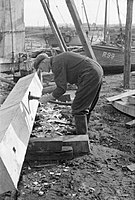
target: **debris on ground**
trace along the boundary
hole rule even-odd
[[[124,91],[123,88],[123,74],[116,74],[114,75],[109,75],[104,77],[100,98],[97,105],[92,113],[89,125],[88,133],[90,142],[91,150],[90,154],[77,157],[73,159],[62,162],[53,161],[49,162],[38,162],[30,163],[25,161],[22,170],[20,180],[18,186],[18,200],[51,200],[55,199],[60,200],[69,200],[67,199],[80,200],[134,200],[135,196],[135,156],[134,158],[135,150],[135,131],[134,127],[126,127],[126,123],[133,120],[133,118],[125,114],[120,112],[107,102],[106,98],[115,95],[119,94]],[[70,106],[48,103],[46,106],[40,105],[38,109],[31,137],[52,137],[66,135],[68,126],[71,126],[72,122],[71,108]],[[1,83],[0,88],[3,95],[9,93],[11,88],[5,83]],[[9,197],[9,193],[0,196],[0,199],[4,199]]]

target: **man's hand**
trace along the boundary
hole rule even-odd
[[[56,99],[52,96],[52,92],[51,94],[47,94],[42,96],[39,100],[41,103],[45,104],[51,100],[52,100]]]

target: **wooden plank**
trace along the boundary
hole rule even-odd
[[[77,9],[73,0],[66,0],[66,3],[72,18],[74,22],[74,24],[75,26],[81,41],[85,51],[86,55],[91,58],[95,60],[96,60],[96,58],[91,46],[86,35],[85,31],[84,31],[82,26],[83,26],[80,18]]]
[[[72,146],[73,150],[73,155],[76,156],[84,154],[90,153],[90,144],[88,135],[69,135],[67,136],[63,136],[63,146]]]
[[[90,153],[90,145],[88,135],[69,135],[67,136],[60,136],[56,138],[52,139],[48,139],[48,140],[44,138],[31,139],[32,143],[35,141],[34,143],[35,147],[34,146],[27,149],[26,160],[32,161],[37,160],[37,161],[42,160],[46,161],[47,160],[64,160],[71,159],[74,157]],[[37,141],[40,140],[40,142]],[[57,143],[54,143],[55,142]]]
[[[129,128],[135,127],[135,119],[126,123],[126,127]]]
[[[61,151],[56,152],[54,151],[51,152],[47,151],[40,151],[34,152],[30,151],[32,152],[27,152],[26,157],[26,161],[62,161],[71,160],[73,157],[73,148],[70,146],[63,146],[61,150]]]
[[[35,153],[34,152],[40,151],[55,152],[60,152],[62,149],[63,142],[63,138],[62,137],[46,138],[41,137],[39,138],[30,138],[29,145],[27,151]]]
[[[110,97],[106,98],[108,100],[106,101],[112,102],[123,98],[126,97],[130,96],[135,95],[135,90],[129,90],[129,91],[122,93],[121,94]]]
[[[120,101],[116,101],[112,102],[112,104],[115,108],[124,113],[133,117],[135,117],[135,106],[127,103],[128,102],[126,102],[119,100]]]
[[[38,105],[39,104],[37,100],[28,101],[28,96],[29,92],[36,96],[41,96],[42,90],[42,86],[40,81],[36,73],[21,78],[17,83],[1,107],[0,112],[0,169],[0,180],[6,181],[0,181],[0,194],[17,188],[17,186],[21,170],[25,155],[29,139],[33,125]],[[6,180],[5,179],[6,176]]]

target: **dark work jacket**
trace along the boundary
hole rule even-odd
[[[82,76],[85,76],[85,74],[90,73],[92,73],[94,77],[95,76],[99,76],[99,79],[102,78],[103,72],[101,67],[98,63],[87,57],[76,53],[70,52],[65,52],[55,56],[50,59],[52,71],[54,75],[54,80],[57,86],[53,93],[54,98],[58,98],[66,92],[67,88],[67,83],[79,85],[80,79],[82,79]]]

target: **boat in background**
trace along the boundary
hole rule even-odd
[[[104,30],[104,35],[103,42],[99,43],[101,44],[92,45],[92,48],[97,59],[97,60],[100,64],[103,67],[104,71],[118,71],[122,70],[123,72],[124,62],[125,43],[125,33],[123,33],[123,29],[120,17],[119,7],[118,0],[116,0],[117,6],[118,15],[119,21],[119,32],[114,36],[113,41],[110,40],[110,36],[109,31],[107,28],[107,14],[108,0],[106,0],[105,5],[105,11]],[[135,47],[131,47],[131,67],[133,71],[135,67]]]
[[[116,0],[119,19],[119,27],[120,27],[117,33],[118,34],[113,35],[113,41],[110,37],[109,28],[108,30],[107,23],[107,10],[108,4],[107,6],[108,0],[106,0],[105,5],[105,12],[104,29],[103,33],[104,33],[103,41],[98,42],[100,43],[95,44],[91,44],[91,46],[92,48],[98,63],[102,66],[105,72],[123,72],[124,62],[124,58],[125,40],[125,34],[123,33],[123,29],[121,21],[119,14],[120,13],[119,10],[118,0]],[[135,47],[131,47],[131,70],[135,70]],[[77,51],[82,54],[85,54],[82,47],[82,52],[81,49],[77,50],[74,51],[78,52]]]
[[[116,46],[100,45],[96,44],[98,45],[92,45],[92,48],[99,64],[103,67],[104,71],[119,71],[123,71],[124,63],[124,49]],[[131,55],[131,64],[132,70],[135,70],[135,48],[132,48]]]
[[[84,31],[85,31],[95,55],[96,58],[99,64],[103,67],[105,73],[106,72],[123,72],[124,66],[124,37],[125,37],[123,33],[124,28],[122,27],[121,22],[119,22],[119,26],[109,26],[109,28],[108,29],[107,22],[107,0],[106,0],[105,13],[105,18],[104,25],[96,27],[96,23],[91,29],[92,30],[87,33],[88,27],[87,23],[83,24]],[[85,53],[79,37],[75,29],[75,27],[61,27],[61,32],[65,42],[67,46],[68,51],[71,51],[85,55]],[[43,30],[42,36],[47,46],[55,50],[56,53],[60,53],[62,51],[58,48],[58,44],[55,35],[51,32],[44,34]],[[131,50],[131,69],[135,71],[135,45]],[[35,36],[38,36],[37,32]],[[133,30],[135,31],[135,27]]]

